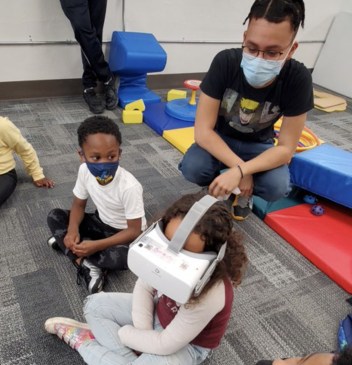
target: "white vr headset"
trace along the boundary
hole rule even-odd
[[[165,237],[161,221],[155,222],[130,245],[128,256],[128,266],[130,270],[148,284],[170,298],[181,304],[187,303],[191,296],[198,296],[206,285],[215,269],[217,264],[223,259],[226,249],[226,241],[221,247],[219,253],[211,252],[194,253],[183,249],[186,240],[196,225],[210,207],[219,200],[209,195],[206,195],[193,205],[182,221],[175,233],[171,241]]]

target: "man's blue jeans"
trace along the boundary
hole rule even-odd
[[[201,186],[207,186],[219,175],[221,170],[227,167],[202,148],[194,143],[187,151],[179,165],[180,170],[186,179]],[[254,185],[254,189],[253,193],[258,196],[269,202],[275,201],[283,197],[287,196],[291,189],[290,182],[290,176],[288,167],[286,164],[274,169],[258,173],[253,175]],[[245,161],[251,160],[269,148],[273,147],[273,142],[271,139],[264,142],[248,142],[237,140],[220,134],[220,136],[235,154]]]

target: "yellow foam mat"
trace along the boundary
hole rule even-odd
[[[165,130],[162,135],[165,140],[166,140],[175,147],[182,153],[185,154],[185,153],[188,149],[194,142],[194,127],[186,127],[188,128],[184,128],[169,130]]]
[[[342,111],[346,110],[347,106],[347,103],[345,99],[325,92],[321,92],[314,89],[313,91],[314,97],[314,107],[317,109],[322,110],[328,112],[338,111]]]

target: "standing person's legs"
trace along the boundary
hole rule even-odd
[[[17,174],[15,169],[14,169],[4,174],[0,175],[0,206],[8,199],[15,189],[17,184]]]
[[[102,46],[102,30],[105,16],[107,0],[60,0],[62,8],[65,14],[70,21],[77,41],[81,45],[82,60],[84,72],[83,71],[82,81],[84,89],[83,96],[91,112],[95,114],[100,114],[104,111],[105,107],[112,109],[116,107],[117,103],[117,99],[114,93],[112,95],[112,102],[109,98],[109,105],[106,101],[102,101],[96,94],[94,89],[97,85],[97,79],[105,83],[109,83],[113,79],[109,66],[104,57]],[[91,12],[91,3],[95,5],[93,10],[98,14],[94,14],[94,20],[101,23],[98,28],[92,23]]]
[[[87,62],[84,66],[92,69],[100,81],[105,82],[111,78],[111,73],[103,54],[101,41],[98,37],[97,30],[92,22],[90,11],[90,5],[91,1],[87,0],[60,0],[62,8],[65,14],[70,21],[77,41],[80,45],[83,53]],[[96,80],[91,78],[92,74],[87,70],[87,74],[83,73],[83,84],[85,88],[96,87]],[[106,0],[95,0],[96,5],[95,10],[99,13],[100,17],[105,16],[106,6]],[[104,24],[103,21],[101,27]]]
[[[103,30],[105,19],[107,3],[107,0],[89,0],[89,4],[91,20],[93,28],[96,30],[97,37],[101,45],[102,44]],[[105,103],[106,109],[111,110],[117,107],[118,101],[116,90],[118,82],[116,77],[112,73],[110,69],[109,70],[110,74],[109,78],[99,80],[104,82]],[[109,67],[108,63],[106,67]]]
[[[96,75],[101,82],[107,82],[113,77],[108,64],[105,59],[102,49],[103,39],[103,33],[107,4],[107,0],[88,0],[89,14],[92,31],[95,33],[95,37],[99,44],[99,48],[95,41],[94,44],[94,48],[91,44],[89,47],[82,48],[82,58],[84,67],[83,82],[84,84],[86,79],[88,84],[91,77]]]

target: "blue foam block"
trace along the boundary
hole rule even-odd
[[[131,76],[120,76],[120,83],[118,91],[119,105],[123,108],[128,104],[139,99],[143,99],[145,105],[152,103],[161,102],[161,97],[152,91],[147,88],[146,83],[146,74],[143,75]]]
[[[177,99],[167,102],[165,110],[166,113],[173,117],[177,119],[180,119],[186,121],[194,122],[196,113],[197,105],[193,105],[189,104],[189,98],[185,99]]]
[[[148,33],[126,32],[115,31],[112,35],[112,39],[110,48],[109,63],[111,71],[120,75],[131,75],[162,71],[165,67],[167,59],[167,55],[156,39],[153,34]]]
[[[352,208],[352,153],[333,146],[328,144],[323,144],[312,149],[295,155],[290,164],[291,180],[293,184],[306,190],[326,198],[339,204]]]
[[[253,195],[253,211],[259,218],[264,219],[266,215],[272,212],[281,210],[298,205],[303,204],[303,197],[304,191],[299,188],[294,186],[288,196],[273,202],[269,202],[256,195]]]
[[[154,103],[147,106],[144,112],[144,122],[157,133],[162,136],[163,131],[168,130],[190,127],[194,125],[194,122],[183,121],[172,117],[165,113],[166,102],[161,102],[157,103]]]

